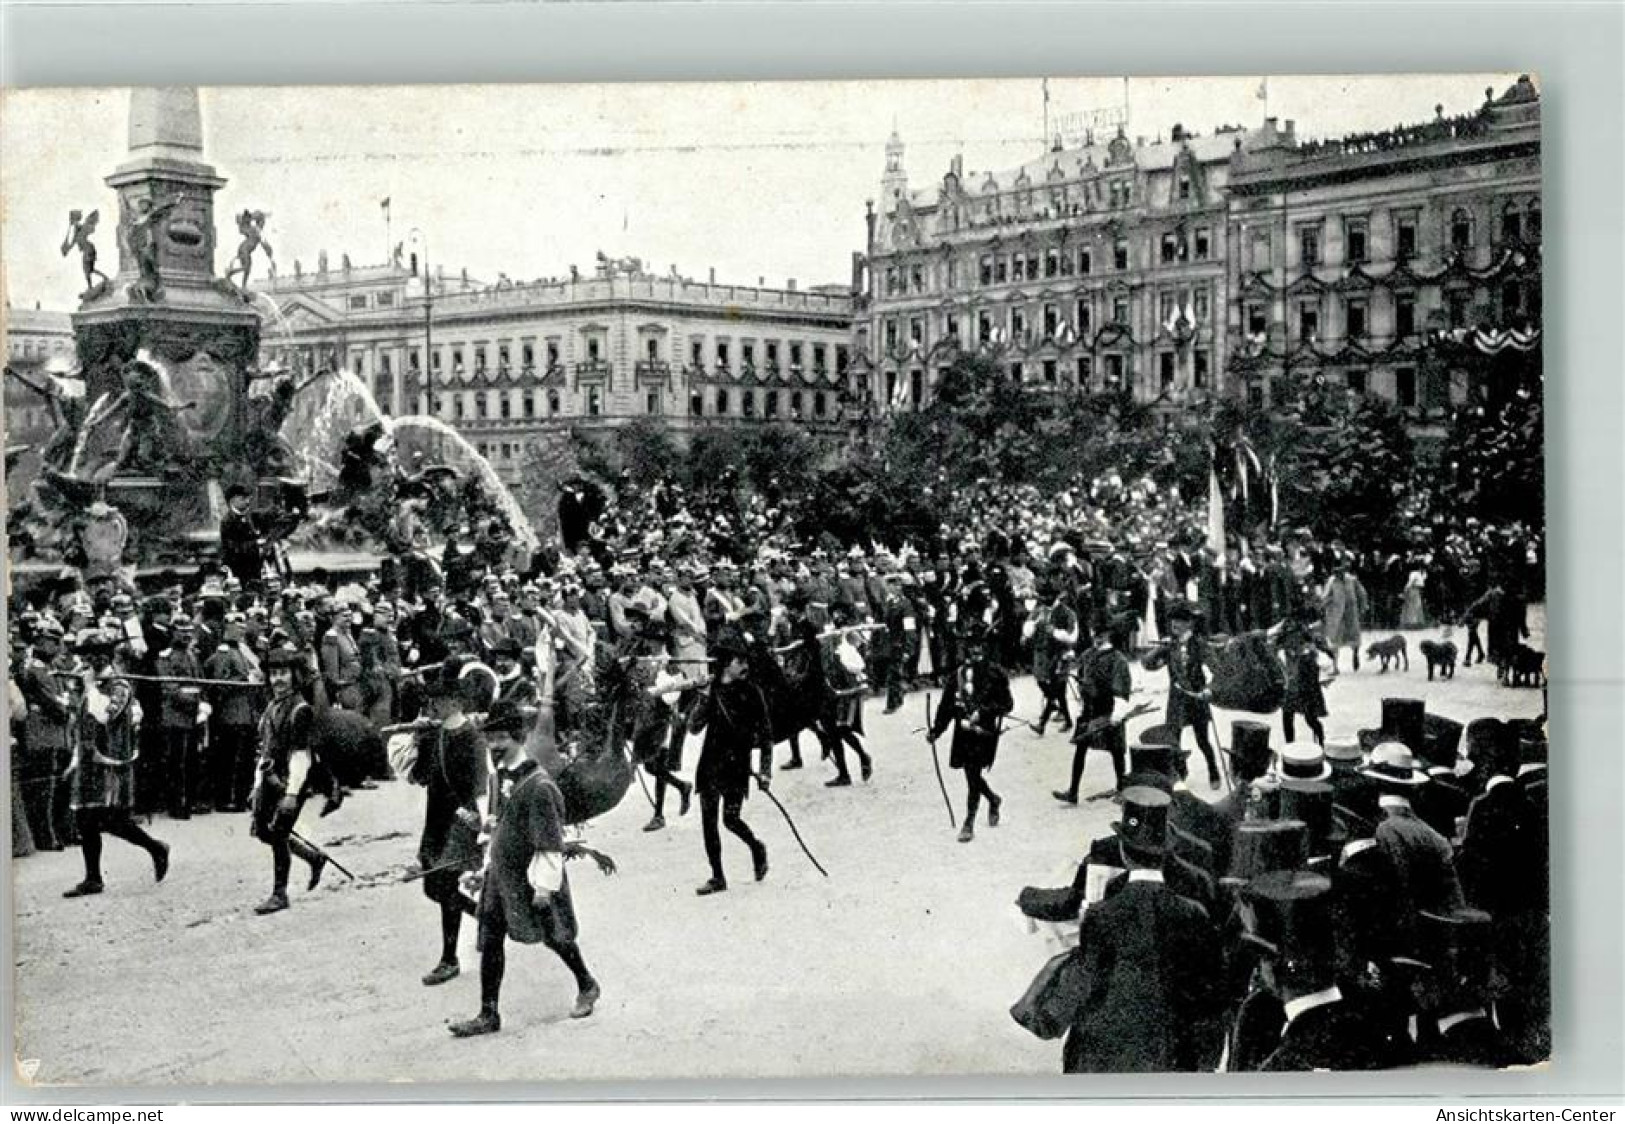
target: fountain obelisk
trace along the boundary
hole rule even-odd
[[[260,318],[241,292],[215,275],[216,228],[213,197],[226,182],[204,159],[200,102],[196,87],[136,88],[130,97],[127,159],[104,181],[118,193],[118,270],[108,283],[87,293],[72,320],[90,402],[127,392],[129,362],[145,356],[162,372],[162,395],[147,397],[166,417],[170,432],[185,438],[155,451],[148,442],[106,482],[106,500],[123,511],[142,541],[131,544],[145,561],[185,561],[216,538],[220,477],[241,462],[249,371],[259,352]],[[118,437],[114,424],[98,437],[105,441]]]

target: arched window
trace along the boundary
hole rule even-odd
[[[550,416],[556,416],[560,411],[560,398],[557,390],[549,390],[547,394],[547,411]]]
[[[1505,242],[1517,242],[1522,241],[1524,213],[1515,201],[1508,200],[1504,207],[1501,216],[1501,239]]]
[[[716,414],[720,416],[726,416],[729,411],[729,392],[725,389],[718,389],[716,397]]]
[[[1460,251],[1471,248],[1473,241],[1473,224],[1471,216],[1465,209],[1458,208],[1452,213],[1450,228],[1450,242],[1452,250]]]

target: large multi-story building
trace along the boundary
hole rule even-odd
[[[1541,315],[1541,232],[1540,109],[1538,92],[1526,76],[1472,113],[1447,119],[1440,107],[1430,122],[1310,144],[1267,128],[1259,143],[1236,151],[1229,174],[1229,290],[1230,374],[1255,404],[1281,402],[1302,378],[1388,398],[1422,420],[1437,419],[1466,398],[1479,371],[1462,339],[1471,332],[1493,343],[1516,338],[1515,352],[1536,361]]]
[[[410,264],[283,274],[264,286],[281,313],[262,335],[263,357],[293,368],[344,367],[366,382],[386,414],[433,413],[463,433],[506,476],[518,471],[527,439],[556,426],[611,427],[639,418],[662,418],[679,437],[702,427],[789,422],[829,438],[843,437],[859,419],[853,402],[862,394],[849,372],[852,303],[847,287],[741,286],[650,274],[638,260],[601,258],[594,274],[518,284],[503,278],[492,284],[436,272],[426,301],[424,279]]]
[[[1224,308],[1228,300],[1224,249],[1231,154],[1247,135],[1240,127],[1200,137],[1176,125],[1167,141],[1130,140],[1120,129],[1108,140],[1065,149],[1058,145],[1040,159],[1006,172],[967,172],[957,156],[939,183],[923,191],[909,188],[902,141],[894,132],[887,145],[881,209],[869,206],[867,249],[855,265],[860,310],[855,348],[880,409],[918,405],[927,400],[941,372],[960,352],[977,351],[1006,366],[1013,376],[1040,391],[1130,389],[1142,399],[1176,408],[1213,391],[1225,363]]]
[[[1109,142],[1053,149],[1038,161],[999,174],[966,172],[957,156],[938,185],[911,190],[900,137],[887,141],[880,207],[868,206],[866,253],[854,256],[855,362],[867,377],[878,410],[919,407],[954,357],[969,350],[990,357],[1036,391],[1129,389],[1138,400],[1175,412],[1220,391],[1245,395],[1256,404],[1281,403],[1298,376],[1384,396],[1426,419],[1463,400],[1474,373],[1469,333],[1494,344],[1511,338],[1525,356],[1538,339],[1540,304],[1539,95],[1527,77],[1471,115],[1325,142],[1299,140],[1291,120],[1197,136],[1176,125],[1166,142],[1129,141],[1120,128]]]

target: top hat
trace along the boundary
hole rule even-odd
[[[1425,704],[1422,700],[1406,698],[1384,698],[1381,704],[1381,726],[1374,730],[1359,730],[1358,735],[1361,748],[1369,753],[1379,744],[1385,742],[1398,742],[1414,752],[1420,752],[1426,740],[1426,717]]]
[[[1478,766],[1486,757],[1496,755],[1510,748],[1516,750],[1515,739],[1504,722],[1494,717],[1482,717],[1469,722],[1465,728],[1465,755]]]
[[[1427,774],[1416,767],[1415,757],[1407,747],[1397,742],[1386,742],[1374,748],[1368,765],[1360,771],[1362,775],[1390,787],[1416,787],[1428,783]]]
[[[1279,803],[1280,815],[1283,819],[1303,821],[1307,830],[1308,852],[1310,856],[1329,853],[1328,845],[1332,840],[1333,802],[1334,796],[1332,786],[1324,781],[1308,780],[1284,780],[1279,787]]]
[[[1382,818],[1380,803],[1381,785],[1357,773],[1346,783],[1341,783],[1333,789],[1332,822],[1328,842],[1334,845],[1340,845],[1356,839],[1369,838]]]
[[[1331,776],[1331,766],[1326,760],[1324,752],[1315,742],[1295,741],[1282,747],[1279,753],[1279,774],[1283,780],[1308,781],[1323,781]]]
[[[1243,939],[1265,951],[1276,963],[1277,968],[1327,970],[1334,962],[1337,948],[1331,880],[1325,876],[1307,871],[1283,870],[1261,875],[1247,883],[1247,897],[1254,907],[1257,925]]]
[[[1222,748],[1234,759],[1236,771],[1249,779],[1255,778],[1267,771],[1273,752],[1270,746],[1270,728],[1263,723],[1247,720],[1232,721],[1231,729],[1232,745]]]
[[[1181,759],[1189,752],[1179,747],[1158,742],[1147,742],[1142,739],[1132,746],[1130,762],[1135,773],[1159,775],[1170,780],[1178,776]]]
[[[1230,864],[1225,880],[1246,882],[1271,871],[1300,869],[1305,863],[1309,854],[1308,827],[1302,820],[1246,820],[1238,826],[1232,840]]]
[[[1180,730],[1166,724],[1157,724],[1146,728],[1137,735],[1137,745],[1153,745],[1178,746],[1180,741]]]
[[[1424,742],[1418,751],[1427,766],[1454,769],[1457,763],[1464,728],[1463,724],[1438,715],[1426,714],[1424,718]]]
[[[1506,723],[1510,737],[1514,739],[1518,747],[1520,764],[1547,764],[1548,742],[1544,727],[1539,719],[1509,719]]]
[[[1129,786],[1122,791],[1122,819],[1112,825],[1112,829],[1119,838],[1126,852],[1153,862],[1161,857],[1166,845],[1167,824],[1171,798],[1167,793],[1155,788],[1143,786]]]
[[[1495,960],[1495,950],[1492,940],[1491,915],[1483,910],[1466,907],[1458,907],[1442,913],[1423,910],[1418,912],[1417,941],[1420,959],[1435,971],[1435,981],[1453,989],[1465,986],[1471,991],[1478,991],[1488,983]]]

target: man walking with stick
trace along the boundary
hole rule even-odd
[[[726,634],[713,648],[718,668],[710,685],[699,695],[689,721],[690,731],[706,733],[693,782],[700,799],[703,835],[712,877],[695,891],[700,897],[727,891],[718,820],[750,848],[756,881],[764,879],[768,871],[767,849],[740,817],[751,777],[750,759],[753,749],[760,752],[760,771],[756,774],[762,791],[768,791],[772,768],[772,746],[768,711],[762,692],[747,676],[749,653],[740,637]]]
[[[272,652],[267,660],[272,699],[261,716],[258,729],[259,749],[256,782],[250,801],[253,834],[271,849],[273,858],[273,889],[269,897],[254,909],[256,914],[265,915],[289,909],[287,890],[292,855],[297,855],[311,868],[307,889],[314,890],[329,859],[294,832],[305,802],[313,791],[317,763],[309,740],[315,712],[295,688],[295,676],[305,661],[297,650],[286,648]]]
[[[965,772],[967,791],[966,815],[958,838],[961,843],[973,841],[975,819],[984,796],[989,803],[988,822],[990,827],[999,825],[1002,800],[985,781],[984,772],[994,764],[1000,733],[1000,722],[1014,708],[1007,675],[990,654],[986,627],[972,623],[959,642],[964,661],[946,677],[946,689],[927,737],[933,742],[952,724],[954,728],[949,765]]]

